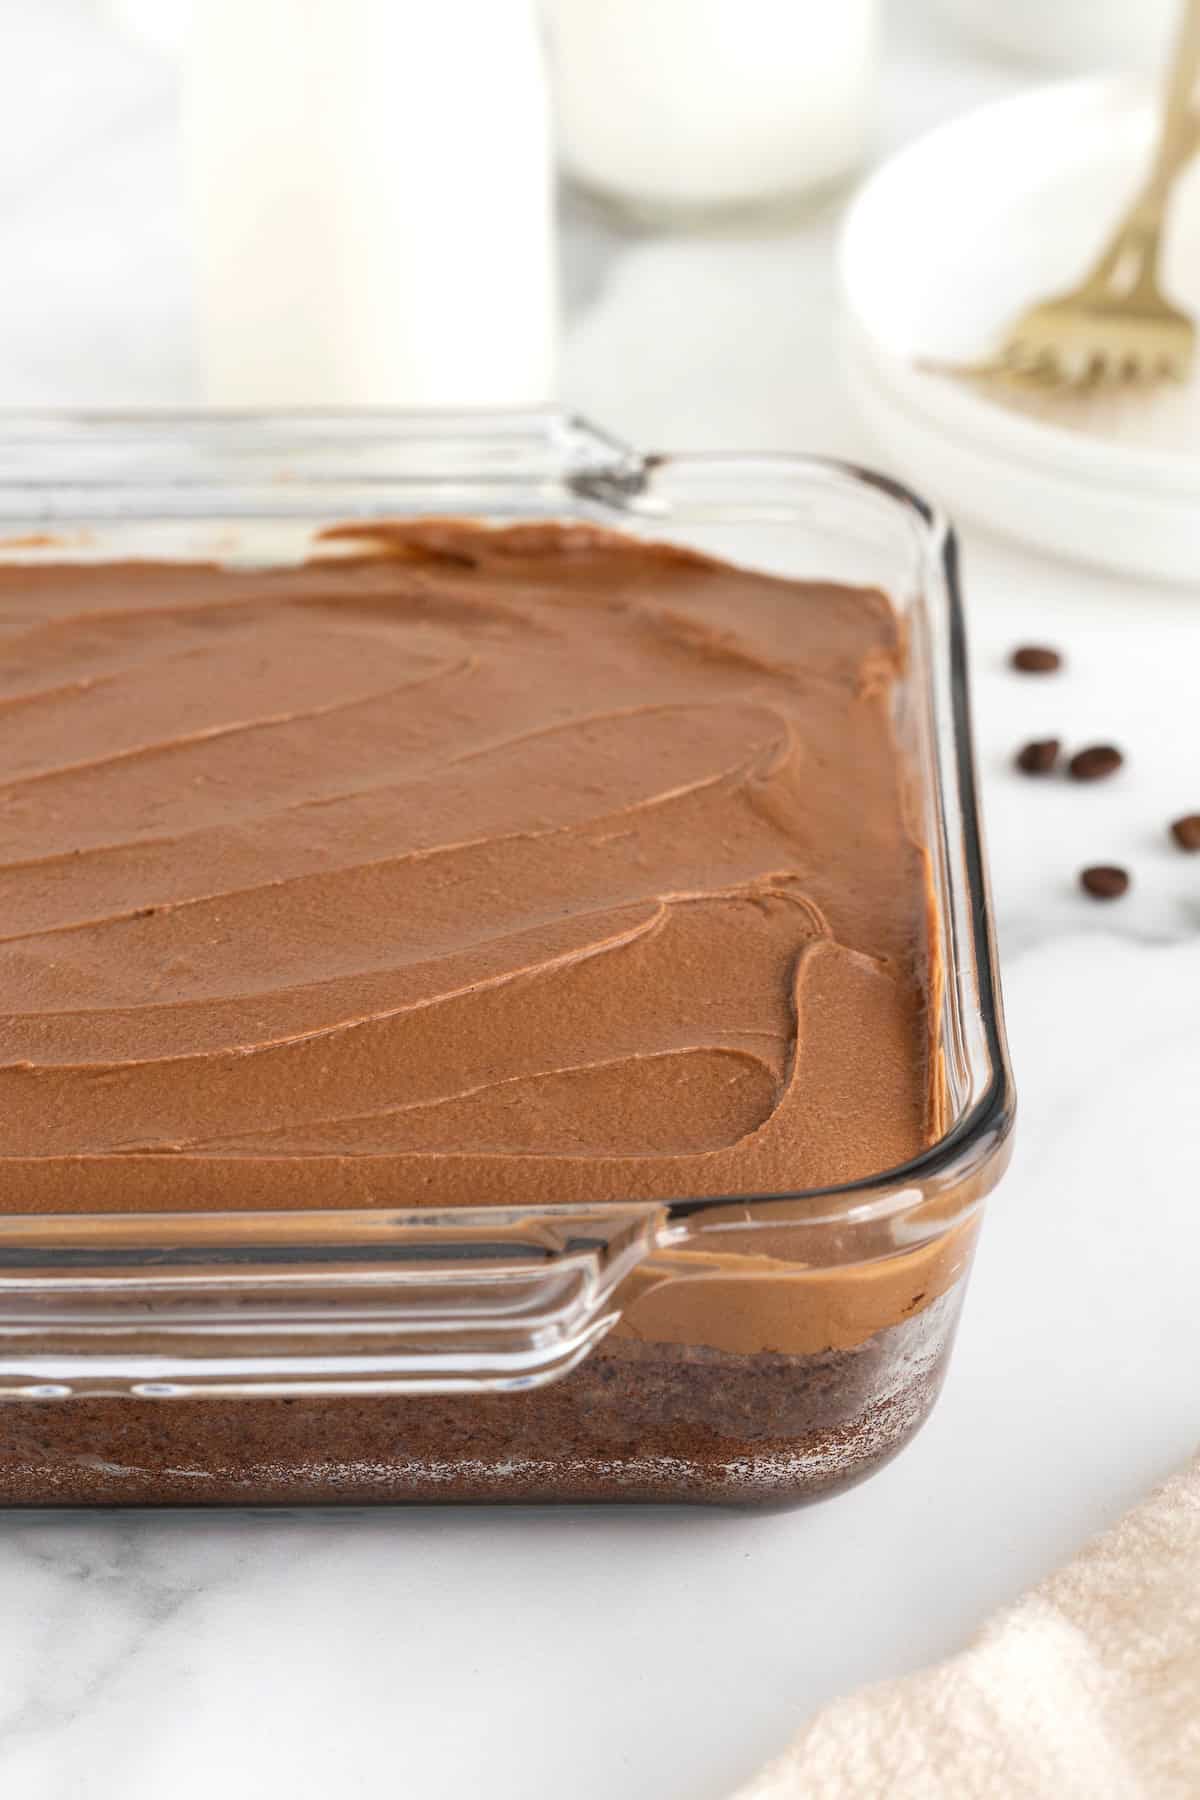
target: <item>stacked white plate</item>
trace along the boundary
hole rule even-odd
[[[1117,570],[1200,586],[1200,361],[1190,381],[1151,388],[1007,401],[996,388],[931,372],[924,363],[967,361],[993,351],[1011,322],[1031,302],[1069,288],[1085,273],[1145,173],[1158,127],[1154,92],[1135,80],[1090,80],[1060,84],[987,107],[924,138],[883,165],[861,190],[847,215],[839,254],[847,360],[854,396],[895,471],[957,513],[1058,553]],[[1200,318],[1200,163],[1199,158],[1180,180],[1171,215],[1162,279],[1171,298]]]

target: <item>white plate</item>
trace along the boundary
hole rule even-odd
[[[1054,550],[1125,570],[1200,583],[1200,379],[1139,393],[1039,401],[1018,412],[977,387],[923,370],[921,358],[967,359],[987,352],[1012,318],[1034,298],[1068,286],[1084,271],[1145,169],[1156,129],[1153,95],[1135,80],[1061,83],[981,110],[928,136],[886,164],[863,187],[843,226],[840,266],[852,384],[864,413],[903,471],[951,507]],[[1172,295],[1200,314],[1200,162],[1182,180],[1172,218],[1164,278]]]

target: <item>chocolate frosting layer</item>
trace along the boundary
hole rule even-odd
[[[538,1203],[785,1191],[866,1176],[904,1161],[932,1138],[926,862],[907,829],[888,701],[901,654],[897,621],[879,593],[775,578],[592,528],[433,522],[340,530],[338,543],[302,567],[238,570],[178,563],[42,564],[0,569],[0,1110],[8,1210]]]

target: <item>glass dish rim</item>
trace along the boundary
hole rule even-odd
[[[795,1223],[858,1225],[928,1201],[929,1191],[972,1176],[1004,1144],[1014,1122],[1015,1096],[1006,1042],[975,758],[959,553],[955,533],[940,510],[895,478],[846,459],[780,451],[642,452],[573,412],[555,407],[441,411],[311,408],[270,409],[0,409],[0,458],[24,450],[86,450],[112,430],[122,443],[160,443],[178,433],[199,433],[205,448],[253,449],[253,433],[265,430],[271,448],[283,450],[288,435],[312,426],[342,432],[336,445],[429,435],[448,444],[482,430],[543,440],[548,448],[571,443],[589,453],[573,468],[561,465],[564,493],[625,512],[648,473],[673,463],[760,466],[874,490],[901,508],[919,530],[926,569],[939,577],[944,591],[955,788],[961,816],[967,922],[981,1029],[991,1073],[984,1088],[934,1143],[901,1164],[841,1184],[797,1190],[681,1197],[663,1202],[610,1201],[614,1213],[650,1208],[679,1223],[739,1210],[738,1224],[750,1224],[786,1205],[820,1203],[820,1210]],[[402,1228],[431,1214],[390,1204],[382,1207],[117,1213],[10,1213],[0,1216],[0,1241],[50,1225],[56,1238],[88,1238],[90,1227],[109,1237],[121,1223],[133,1230],[147,1258],[160,1253],[154,1229],[225,1226],[230,1260],[263,1253],[265,1239],[300,1225],[300,1238],[335,1222],[341,1251],[369,1221],[374,1238],[385,1219]],[[165,482],[160,491],[149,477],[94,476],[77,491],[71,481],[19,477],[0,464],[0,541],[15,516],[39,524],[64,514],[54,496],[87,489],[87,508],[69,507],[70,515],[119,525],[198,517],[185,495],[209,491],[206,481]],[[445,1220],[482,1211],[551,1219],[578,1211],[568,1204],[515,1208],[455,1208],[437,1212]],[[210,491],[223,498],[252,488],[246,473],[234,471]],[[375,477],[368,516],[387,517],[388,481]],[[316,509],[313,502],[279,506],[279,517],[304,517]],[[350,469],[324,485],[353,487],[364,479],[362,470]],[[139,511],[139,496],[162,493],[166,501]],[[226,1258],[210,1239],[204,1260],[220,1265]],[[127,1248],[116,1253],[125,1267],[140,1253]],[[403,497],[405,478],[393,479],[394,502]],[[241,517],[272,516],[256,505]],[[33,496],[47,497],[40,512]]]

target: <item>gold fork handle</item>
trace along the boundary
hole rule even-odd
[[[1184,0],[1182,19],[1166,82],[1164,115],[1154,160],[1144,183],[1087,278],[1086,287],[1128,293],[1155,286],[1161,229],[1169,197],[1177,175],[1200,147],[1200,0]]]

